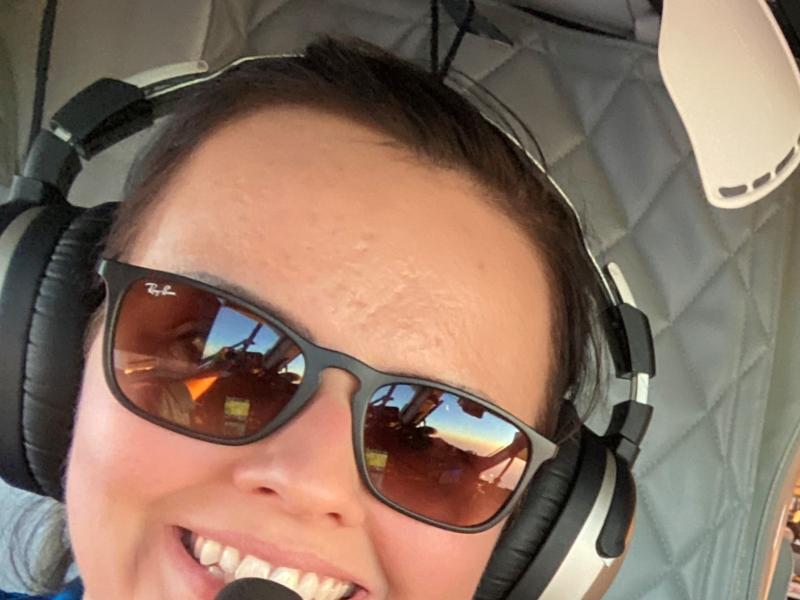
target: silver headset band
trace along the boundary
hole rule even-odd
[[[471,102],[486,120],[499,131],[534,164],[563,202],[570,210],[578,227],[583,248],[595,272],[608,304],[613,307],[623,303],[637,308],[634,296],[621,268],[614,262],[607,264],[607,276],[589,247],[582,218],[567,194],[545,169],[541,161],[510,131],[510,125],[503,126],[489,112],[490,101],[472,90],[454,81],[452,74],[474,84],[470,77],[452,68],[447,82],[463,97],[469,96],[485,106]],[[275,59],[302,58],[303,54],[293,53],[244,56],[210,72],[209,65],[203,60],[163,66],[140,73],[128,78],[126,82],[135,85],[141,89],[146,99],[156,106],[163,104],[169,105],[194,87],[211,81],[244,64]],[[628,400],[647,405],[650,376],[646,373],[637,372],[629,379]],[[154,108],[154,114],[161,112]]]
[[[244,64],[275,59],[302,58],[302,54],[291,53],[287,54],[259,55],[241,57],[211,72],[207,63],[201,60],[168,65],[145,71],[128,78],[125,83],[135,86],[143,95],[144,99],[152,108],[153,117],[161,116],[169,112],[174,103],[190,92],[194,87],[207,83]],[[626,304],[636,309],[634,297],[620,268],[614,263],[609,263],[607,277],[588,245],[582,220],[574,205],[558,184],[545,170],[542,164],[510,130],[510,124],[504,127],[487,112],[491,102],[469,89],[458,84],[455,91],[463,96],[467,94],[485,106],[484,110],[475,102],[471,102],[487,121],[495,127],[535,165],[571,212],[579,229],[583,249],[588,257],[595,272],[608,305],[614,307]],[[630,376],[629,400],[641,404],[646,404],[648,400],[649,374],[634,371]],[[63,141],[75,146],[72,133],[57,125],[52,132]],[[451,68],[451,73],[459,75],[474,84],[467,76]]]
[[[617,463],[611,455],[610,451],[605,450],[605,468],[601,485],[594,503],[587,517],[564,559],[537,600],[562,600],[566,598],[583,598],[593,588],[602,572],[612,567],[619,558],[603,558],[596,549],[596,543],[611,511],[618,468]]]
[[[288,53],[284,54],[256,55],[241,57],[214,71],[209,71],[209,65],[203,60],[164,66],[137,74],[124,81],[141,88],[147,100],[161,102],[194,86],[208,82],[219,77],[229,71],[242,65],[252,62],[265,61],[274,59],[303,58],[303,54]]]
[[[622,297],[617,293],[616,287],[609,282],[596,258],[589,247],[587,242],[582,218],[569,197],[544,167],[541,160],[533,155],[530,151],[511,130],[511,123],[501,123],[491,114],[480,106],[476,106],[485,120],[489,122],[500,132],[533,163],[541,174],[558,194],[564,204],[569,207],[579,228],[584,251],[589,258],[602,286],[607,302],[612,305],[618,304]],[[455,82],[451,81],[462,95],[468,94],[487,108],[494,103],[472,89]],[[471,84],[476,84],[470,77],[456,69],[452,68],[450,73]],[[482,90],[480,86],[476,86],[478,90]]]
[[[12,263],[15,251],[28,227],[42,211],[45,207],[36,207],[21,212],[12,219],[5,229],[0,230],[0,292],[4,289],[6,278]]]
[[[482,116],[498,130],[534,164],[573,215],[579,229],[583,248],[593,267],[609,305],[627,304],[638,309],[634,296],[622,270],[614,261],[606,264],[607,277],[589,246],[582,218],[569,197],[544,167],[541,161],[510,131],[511,125],[498,123],[496,119],[480,106],[476,106]],[[637,372],[630,378],[628,399],[647,406],[650,377],[648,373]],[[457,83],[457,91],[469,93],[471,97],[485,104],[492,104],[487,99]],[[468,82],[474,84],[470,78],[456,69],[451,69],[450,73],[458,76]]]
[[[229,71],[244,64],[264,60],[291,58],[302,58],[303,54],[275,54],[271,55],[255,55],[240,58],[210,73],[208,65],[205,61],[193,61],[164,66],[142,72],[124,80],[140,88],[148,101],[160,103],[169,100],[174,95],[217,78]],[[477,107],[485,119],[508,138],[538,169],[557,192],[562,200],[570,209],[577,223],[581,233],[581,241],[598,277],[607,300],[611,304],[618,304],[622,300],[616,285],[611,284],[588,246],[581,217],[572,202],[560,186],[545,170],[542,164],[515,136],[479,107]],[[630,293],[630,305],[635,306]],[[622,276],[622,271],[617,268],[617,272]],[[629,287],[624,283],[625,287],[629,291]]]

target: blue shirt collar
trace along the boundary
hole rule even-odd
[[[82,582],[80,578],[76,578],[67,584],[63,590],[54,596],[52,600],[79,600],[83,597],[84,589]]]

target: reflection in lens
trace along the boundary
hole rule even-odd
[[[459,526],[474,526],[486,521],[496,514],[514,491],[522,476],[529,457],[529,441],[526,435],[514,425],[474,401],[431,387],[402,384],[381,387],[371,398],[368,408],[365,431],[365,458],[371,482],[384,496],[409,510],[433,519]]]
[[[113,365],[118,385],[126,397],[134,404],[151,415],[193,431],[233,439],[248,436],[260,429],[280,412],[294,395],[304,376],[305,360],[298,346],[282,331],[252,314],[247,310],[213,294],[186,284],[160,281],[139,281],[129,289],[123,300],[114,334]],[[167,284],[172,294],[153,294],[153,290],[164,290]]]

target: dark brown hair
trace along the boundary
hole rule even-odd
[[[379,131],[423,162],[465,173],[486,190],[485,198],[520,227],[542,258],[549,283],[553,320],[551,333],[553,365],[548,384],[550,401],[537,428],[557,438],[569,435],[569,430],[554,434],[558,410],[564,398],[578,396],[588,400],[587,412],[602,392],[601,335],[594,318],[600,300],[599,285],[585,252],[578,224],[569,208],[543,183],[537,167],[465,98],[442,83],[439,78],[412,64],[361,41],[324,38],[308,46],[303,56],[246,64],[194,92],[181,103],[135,161],[126,183],[125,200],[121,205],[106,243],[106,254],[124,258],[147,221],[147,213],[191,152],[219,127],[251,112],[282,105],[304,106],[340,115]],[[49,550],[17,575],[35,590],[56,591],[72,558],[64,530],[63,507],[58,506],[42,515],[51,531],[41,547]],[[98,332],[103,309],[97,311],[87,332],[86,348]],[[60,508],[60,517],[52,521],[53,510]]]
[[[573,213],[544,183],[536,165],[466,99],[426,71],[363,41],[323,38],[309,45],[302,56],[243,64],[184,99],[130,173],[123,202],[107,242],[106,254],[124,257],[147,221],[145,216],[171,178],[194,149],[218,127],[253,112],[276,106],[302,106],[339,115],[375,129],[425,163],[466,173],[484,189],[487,200],[519,226],[543,259],[549,284],[553,318],[552,337],[554,368],[549,378],[549,401],[539,427],[552,436],[561,399],[578,391],[582,383],[589,382],[588,397],[597,395],[599,373],[598,333],[592,321],[599,287],[582,244],[581,234]]]

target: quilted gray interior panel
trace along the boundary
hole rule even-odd
[[[547,14],[552,15],[602,31],[623,37],[635,39],[649,43],[655,44],[660,26],[660,16],[649,0],[605,0],[601,2],[588,2],[584,0],[524,0],[514,3],[519,6],[526,6]]]
[[[14,85],[9,56],[6,45],[0,36],[0,90],[4,90],[0,95],[0,185],[8,185],[13,174],[12,170],[16,165],[16,135],[17,131],[16,104],[16,95],[13,91]]]
[[[0,104],[6,108],[0,108],[0,112],[4,112],[5,118],[0,119],[0,137],[7,143],[14,144],[9,146],[13,153],[4,155],[0,159],[0,170],[13,174],[17,167],[17,157],[21,156],[27,143],[31,117],[32,98],[34,91],[34,78],[37,50],[37,40],[46,0],[30,0],[25,2],[0,2],[0,54],[5,54],[5,59],[0,59],[0,63],[4,63],[0,69]]]
[[[752,542],[745,535],[753,499],[755,473],[771,371],[787,244],[792,231],[796,179],[764,202],[734,213],[714,209],[705,202],[688,139],[662,82],[654,49],[646,45],[568,30],[541,21],[500,4],[481,3],[482,9],[515,43],[513,48],[470,35],[465,42],[455,66],[486,84],[519,114],[538,137],[555,178],[581,207],[591,227],[597,252],[621,264],[653,322],[660,371],[651,390],[657,416],[637,467],[640,489],[638,527],[628,559],[607,598],[613,599],[744,598],[746,591],[737,587],[736,575],[753,561]],[[361,35],[423,61],[427,55],[427,15],[425,2],[405,3],[402,11],[382,3],[351,2],[353,14],[347,17],[342,6],[334,12],[309,14],[307,1],[296,0],[251,16],[246,47],[250,51],[269,53],[298,48],[320,30]],[[224,56],[225,36],[210,41]],[[607,408],[593,419],[598,426],[608,418]],[[609,404],[622,399],[622,390],[614,389]]]
[[[767,407],[791,405],[791,390],[773,386],[776,343],[793,348],[778,324],[793,318],[796,296],[784,290],[794,259],[800,260],[796,221],[798,182],[797,176],[766,200],[732,213],[710,207],[704,199],[688,139],[662,82],[653,46],[574,31],[542,21],[499,2],[480,2],[479,7],[514,43],[513,47],[468,34],[455,65],[488,86],[518,113],[538,137],[553,175],[580,208],[591,227],[591,240],[598,253],[621,264],[654,328],[659,373],[650,391],[656,415],[637,467],[640,494],[637,529],[627,561],[607,598],[613,600],[751,599],[752,568],[760,562],[762,517],[776,500],[769,494],[800,415],[781,423],[767,419],[768,440],[762,438]],[[321,3],[313,0],[213,1],[201,54],[213,64],[247,53],[275,53],[297,49],[319,32],[359,35],[410,57],[427,58],[428,1],[343,0]],[[96,177],[89,171],[80,183],[84,198],[118,198],[122,161],[108,160],[119,171]],[[608,418],[608,405],[595,414],[592,422],[600,427]],[[612,385],[609,405],[623,398],[623,391]],[[444,26],[442,44],[453,36],[453,26]],[[61,77],[69,80],[66,57],[62,57]],[[126,73],[125,56],[116,67]],[[134,140],[125,155],[139,144]]]

